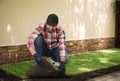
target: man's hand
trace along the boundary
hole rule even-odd
[[[36,53],[33,55],[33,57],[37,64],[41,67],[43,67],[45,64],[42,58]]]
[[[65,62],[61,62],[59,69],[60,70],[60,74],[61,76],[65,76],[65,72],[66,70],[65,66]]]

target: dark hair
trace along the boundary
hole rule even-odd
[[[55,26],[57,26],[58,22],[58,16],[55,14],[51,14],[47,17],[46,24],[54,27]]]

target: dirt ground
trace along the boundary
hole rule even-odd
[[[26,81],[85,81],[89,79],[101,76],[107,74],[117,71],[120,71],[120,65],[105,69],[93,71],[91,72],[81,74],[73,76],[69,76],[63,77],[60,76],[58,71],[57,71],[47,62],[46,61],[46,66],[45,66],[42,68],[40,68],[40,67],[36,65],[30,70],[25,74],[29,77],[25,79],[24,79],[8,73],[2,70],[0,70],[0,81],[23,81],[21,80]]]

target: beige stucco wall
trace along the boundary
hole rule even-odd
[[[56,13],[59,17],[60,22],[59,25],[63,26],[63,29],[65,29],[67,37],[67,41],[72,40],[77,40],[88,39],[99,38],[114,37],[115,35],[115,21],[114,12],[112,4],[115,0],[0,0],[0,46],[11,45],[15,45],[24,44],[27,42],[27,38],[33,29],[40,23],[44,23],[48,14],[52,13]]]

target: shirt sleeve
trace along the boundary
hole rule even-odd
[[[39,25],[39,26],[35,28],[35,29],[30,35],[28,38],[27,46],[28,48],[33,47],[34,47],[34,41],[37,37],[39,33],[40,34],[41,33],[43,29],[42,25]]]
[[[65,47],[66,49],[65,42],[65,32],[63,30],[60,34],[59,39],[59,46],[60,52],[60,56],[65,56]]]

